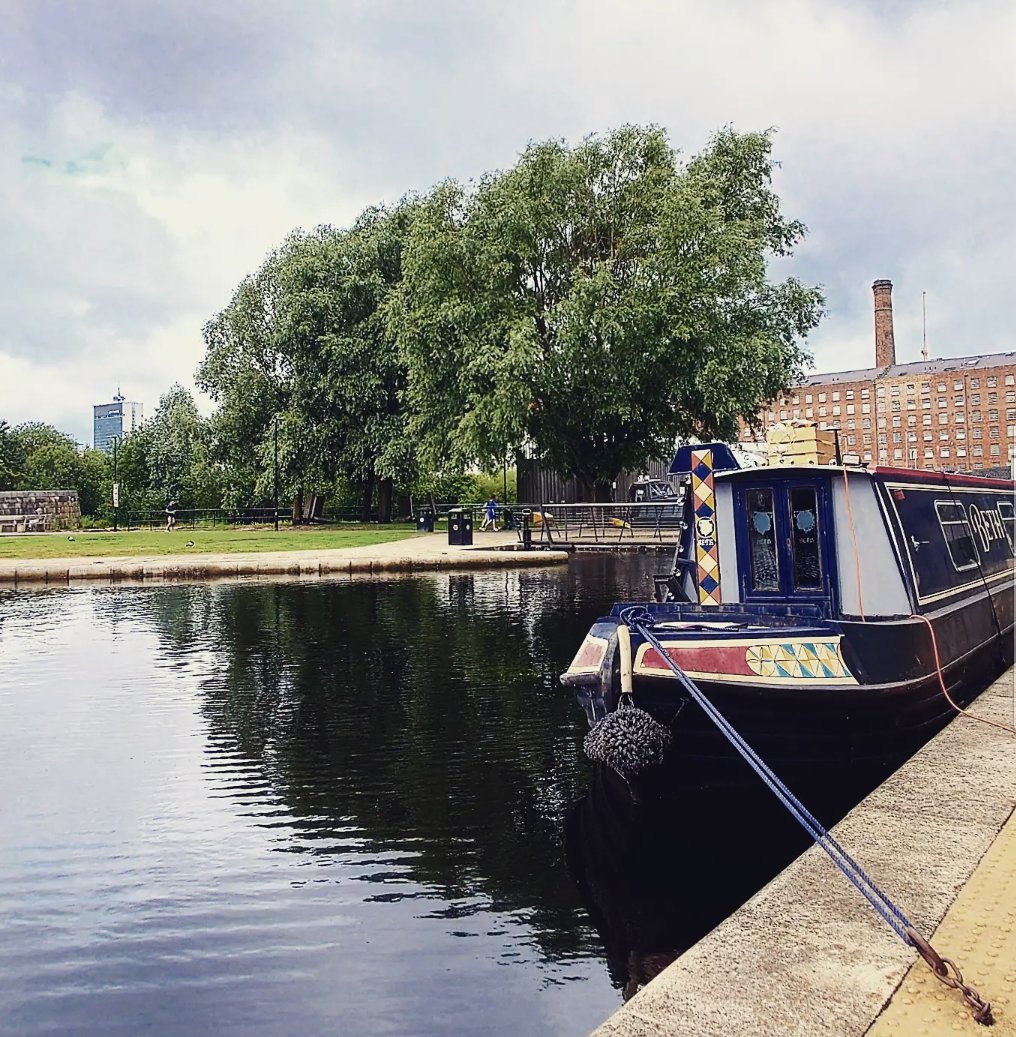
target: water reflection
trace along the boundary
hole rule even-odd
[[[19,1033],[290,1033],[295,1032],[581,1034],[601,1021],[616,1004],[597,939],[564,866],[562,833],[568,805],[581,795],[589,775],[581,749],[585,722],[556,681],[593,616],[616,597],[641,593],[654,560],[587,559],[565,570],[481,573],[389,581],[203,585],[71,590],[0,597],[0,647],[4,659],[0,736],[0,1012]]]
[[[627,785],[606,767],[597,767],[586,791],[569,813],[566,826],[567,864],[605,949],[611,979],[627,1000],[685,950],[717,925],[808,846],[807,838],[764,788],[722,792],[683,794],[677,789],[671,796],[633,801]]]
[[[290,1034],[294,1033],[579,1035],[589,1031],[666,959],[718,921],[800,846],[786,819],[742,801],[720,811],[695,801],[632,807],[603,774],[593,774],[581,751],[586,719],[557,680],[594,618],[615,600],[644,597],[658,559],[584,555],[563,568],[378,580],[126,587],[0,595],[1,712],[0,739],[0,1015],[16,1033]],[[757,826],[747,852],[737,841],[746,816]]]
[[[387,888],[371,898],[435,897],[456,900],[456,916],[493,902],[508,910],[539,909],[538,939],[548,954],[574,950],[577,935],[567,897],[546,894],[547,881],[561,881],[546,864],[559,858],[558,837],[563,805],[577,794],[583,766],[569,702],[546,684],[537,647],[551,610],[522,609],[523,598],[546,597],[547,581],[516,578],[492,611],[492,599],[506,584],[466,575],[385,584],[367,583],[239,594],[211,619],[222,672],[204,681],[202,711],[208,722],[210,766],[219,790],[245,797],[252,775],[237,769],[237,757],[255,762],[275,796],[264,823],[274,824],[281,803],[289,819],[285,852],[313,855],[319,865],[344,862],[353,835],[360,855],[399,845],[399,859],[372,873],[370,881]],[[247,813],[261,818],[267,804],[258,796]]]

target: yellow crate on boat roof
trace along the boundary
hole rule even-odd
[[[784,422],[773,426],[767,433],[767,456],[770,464],[816,465],[833,463],[836,457],[835,433],[831,430],[821,430],[812,422]]]

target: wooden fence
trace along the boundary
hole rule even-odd
[[[576,480],[563,478],[537,461],[523,458],[518,461],[517,472],[518,483],[517,500],[547,504],[558,503],[574,504],[583,503]],[[649,462],[639,473],[622,472],[613,486],[613,502],[626,502],[631,485],[642,477],[665,479],[669,473],[670,461]]]

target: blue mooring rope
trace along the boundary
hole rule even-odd
[[[848,879],[869,902],[890,928],[908,945],[915,945],[907,930],[915,931],[913,925],[903,913],[793,794],[692,681],[670,657],[649,629],[655,622],[652,612],[641,606],[634,606],[620,612],[620,621],[637,632],[654,647],[675,676],[722,733],[814,840],[827,854]]]

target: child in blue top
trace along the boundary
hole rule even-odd
[[[481,527],[481,531],[485,531],[489,527],[493,531],[497,532],[496,518],[497,520],[497,503],[496,498],[492,495],[486,503],[484,510],[484,518]]]

